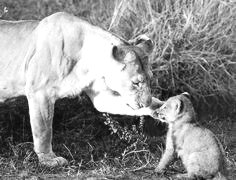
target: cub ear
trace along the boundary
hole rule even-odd
[[[123,49],[118,46],[113,46],[112,51],[112,56],[113,56],[115,60],[121,61],[124,60],[125,53],[124,53]]]
[[[182,113],[182,112],[184,108],[184,102],[180,99],[176,100],[175,101],[175,109],[177,113],[178,114]]]
[[[191,96],[188,92],[185,92],[181,94],[183,95],[189,99],[191,98]]]
[[[144,50],[144,51],[147,55],[151,54],[154,48],[154,43],[149,37],[144,34],[140,35],[134,39],[129,41],[130,44],[131,42],[131,44],[139,47]]]

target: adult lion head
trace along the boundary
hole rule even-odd
[[[137,38],[129,44],[117,45],[112,48],[112,57],[115,59],[115,63],[113,60],[110,64],[107,64],[106,71],[104,74],[104,80],[108,88],[110,88],[114,93],[114,95],[120,95],[132,109],[138,109],[142,107],[146,107],[150,105],[151,101],[150,84],[150,77],[152,76],[148,61],[148,55],[152,52],[153,48],[153,43],[150,39],[145,36]]]

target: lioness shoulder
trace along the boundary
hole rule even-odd
[[[168,123],[168,130],[166,142],[166,148],[164,153],[156,169],[157,172],[161,172],[166,167],[173,157],[173,154],[176,153],[181,159],[187,171],[187,174],[178,175],[179,178],[184,178],[184,177],[192,179],[196,178],[213,179],[225,179],[226,171],[225,162],[224,151],[220,142],[214,134],[210,130],[200,126],[196,122],[196,117],[194,109],[190,100],[187,93],[183,93],[183,94],[169,98],[157,111],[157,117],[162,121]]]

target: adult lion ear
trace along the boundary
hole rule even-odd
[[[124,59],[125,54],[122,48],[118,46],[113,46],[112,51],[112,56],[113,56],[115,60],[121,61],[125,60]]]
[[[129,41],[130,44],[131,42],[131,44],[139,47],[144,50],[144,51],[147,55],[151,54],[154,48],[154,43],[149,37],[144,34],[142,35],[140,35],[134,39]]]

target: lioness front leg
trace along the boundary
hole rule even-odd
[[[61,165],[59,166],[64,165],[68,163],[67,160],[61,157],[57,157],[52,150],[52,144],[51,146],[52,136],[52,125],[54,110],[54,106],[55,100],[52,99],[54,98],[50,98],[43,92],[35,92],[37,93],[32,93],[27,95],[29,107],[30,121],[32,130],[34,145],[34,149],[39,158],[39,162],[44,165],[49,166],[51,167]]]

